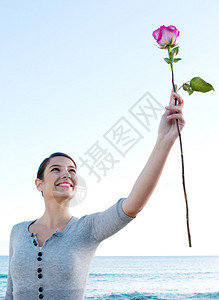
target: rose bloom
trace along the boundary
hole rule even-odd
[[[175,45],[178,35],[179,37],[179,32],[177,28],[175,26],[171,25],[167,27],[163,25],[164,26],[162,26],[153,32],[153,34],[152,34],[156,41],[159,45]],[[171,41],[172,39],[172,43]]]

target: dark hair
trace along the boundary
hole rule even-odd
[[[37,176],[37,178],[43,180],[44,174],[44,172],[48,164],[51,159],[52,158],[58,156],[62,156],[70,159],[74,164],[77,170],[77,166],[74,160],[68,155],[64,153],[60,152],[55,152],[45,159],[43,161],[40,165],[38,169]]]

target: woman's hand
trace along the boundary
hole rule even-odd
[[[185,122],[182,111],[184,102],[182,98],[179,94],[175,93],[172,91],[170,99],[169,106],[166,106],[166,111],[163,115],[160,122],[158,133],[158,138],[161,138],[172,143],[174,143],[174,142],[178,136],[178,132],[175,119],[178,119],[179,128],[181,132],[185,124]],[[177,105],[175,105],[175,99],[177,99]]]

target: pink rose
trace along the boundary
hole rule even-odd
[[[163,25],[164,26],[162,26],[153,32],[153,34],[152,34],[156,41],[159,45],[169,45],[170,43],[173,47],[175,45],[178,35],[179,37],[179,32],[177,28],[175,26],[171,25],[167,27]],[[172,43],[171,43],[171,39],[172,39]]]

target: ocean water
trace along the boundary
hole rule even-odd
[[[95,257],[89,277],[87,285],[85,300],[91,299],[98,300],[111,300],[115,299],[122,300],[140,300],[149,299],[164,300],[191,299],[195,300],[206,299],[219,299],[219,256],[194,256],[190,257],[186,256],[170,257],[138,257],[133,256],[129,257],[108,257]],[[0,256],[0,299],[4,299],[6,287],[8,266],[8,256]]]

